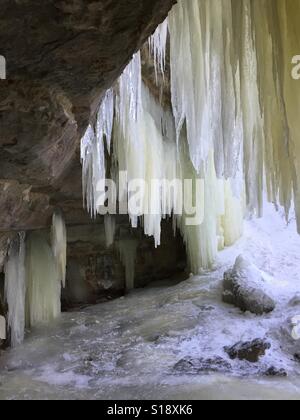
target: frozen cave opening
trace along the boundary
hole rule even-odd
[[[151,283],[166,281],[170,283],[185,280],[188,276],[188,263],[185,245],[179,230],[174,234],[172,222],[170,219],[162,221],[161,246],[155,247],[154,239],[145,235],[142,229],[132,229],[126,217],[114,216],[113,240],[108,240],[112,233],[107,231],[106,223],[68,228],[68,260],[66,278],[66,286],[62,291],[62,307],[65,311],[89,304],[94,304],[107,301],[124,295],[133,289],[146,287]]]

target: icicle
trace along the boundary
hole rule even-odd
[[[106,239],[106,244],[107,248],[109,248],[113,245],[115,236],[116,228],[116,220],[114,216],[110,215],[105,215],[104,218],[105,235]]]
[[[11,242],[7,262],[5,266],[5,296],[8,306],[8,324],[11,334],[11,345],[14,347],[22,343],[24,338],[25,324],[25,292],[26,288],[25,281],[25,234],[21,233],[18,238],[15,239]]]
[[[81,154],[82,170],[83,180],[82,178],[84,203],[86,203],[87,209],[90,213],[92,217],[96,217],[99,207],[103,205],[103,199],[101,202],[101,187],[99,191],[99,185],[106,177],[105,160],[104,141],[106,140],[108,152],[110,152],[111,146],[112,133],[114,114],[114,95],[113,90],[108,90],[105,95],[98,112],[95,132],[91,125],[90,125],[81,141]]]
[[[164,76],[166,64],[166,52],[168,33],[168,21],[167,19],[160,25],[159,25],[155,32],[149,39],[149,47],[154,59],[156,82],[158,82],[158,75],[160,72],[162,76]]]
[[[84,205],[93,218],[96,216],[95,198],[95,179],[93,171],[94,166],[94,162],[97,158],[98,154],[98,151],[95,145],[96,142],[95,137],[95,133],[92,127],[90,125],[81,141],[81,151],[82,173],[83,197],[84,201]],[[101,170],[103,167],[104,162],[98,160],[98,164]]]
[[[26,268],[27,285],[26,298],[26,323],[28,327],[32,327],[40,323],[47,323],[59,317],[61,312],[61,280],[57,265],[50,246],[45,235],[37,233],[31,233],[27,239]]]
[[[114,93],[112,89],[109,89],[106,93],[101,105],[98,113],[97,124],[97,142],[101,142],[106,138],[108,152],[110,153],[111,147],[112,131],[113,127],[114,109]]]
[[[119,248],[121,260],[125,267],[126,273],[126,290],[131,290],[134,288],[135,270],[136,257],[137,253],[138,241],[134,239],[125,239],[119,241]]]
[[[141,109],[141,89],[142,85],[141,66],[141,54],[138,52],[126,68],[121,76],[119,80],[119,89],[116,107],[118,119],[123,132],[123,136],[128,138],[136,144],[138,141],[138,137],[136,131],[136,125],[138,121]]]
[[[56,262],[59,275],[63,287],[65,287],[66,277],[67,253],[67,235],[65,223],[62,215],[60,212],[56,212],[53,214],[52,227],[52,233],[51,237],[52,241],[52,249],[54,257]]]
[[[6,321],[4,317],[2,316],[0,316],[0,340],[6,340]]]

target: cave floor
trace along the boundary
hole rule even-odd
[[[244,237],[233,247],[227,249],[221,253],[214,271],[200,276],[192,276],[186,281],[177,285],[154,284],[147,288],[134,291],[124,298],[84,309],[79,312],[64,313],[59,321],[46,328],[40,328],[30,332],[21,347],[3,353],[0,358],[0,399],[231,399],[300,399],[300,363],[294,359],[294,354],[300,351],[300,342],[292,338],[288,319],[300,314],[300,238],[296,233],[294,219],[286,226],[282,217],[267,205],[264,219],[246,222]],[[240,253],[247,257],[270,277],[266,287],[277,302],[275,312],[264,316],[253,316],[221,302],[223,272],[231,266]],[[240,341],[250,341],[257,338],[266,338],[271,344],[271,350],[255,364],[242,361],[230,361],[224,350],[224,346],[231,346]],[[190,374],[175,372],[174,365],[184,357],[207,358],[221,357],[232,365],[230,373]],[[261,373],[271,366],[288,371],[288,378],[265,378]],[[292,306],[290,301],[298,292],[299,297]]]

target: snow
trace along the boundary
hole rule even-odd
[[[46,328],[33,329],[21,347],[3,353],[0,359],[0,399],[24,398],[103,399],[119,398],[131,399],[300,399],[300,364],[294,360],[293,355],[300,350],[299,341],[293,339],[293,325],[290,320],[300,315],[300,304],[299,300],[300,284],[299,268],[300,260],[300,239],[296,232],[294,218],[287,226],[283,214],[275,213],[273,205],[265,205],[265,218],[248,220],[245,224],[245,235],[233,246],[221,252],[213,272],[205,272],[199,276],[192,276],[185,282],[164,286],[158,283],[153,287],[133,291],[125,297],[111,302],[87,308],[78,312],[62,314],[62,318]],[[275,312],[262,316],[255,316],[221,302],[223,272],[234,265],[239,254],[243,256],[254,264],[264,277],[268,291],[277,302]],[[173,366],[184,357],[205,357],[219,356],[229,361],[223,349],[240,341],[249,341],[257,338],[265,338],[273,345],[259,363],[253,365],[243,361],[232,361],[232,374],[177,375],[173,370]],[[289,377],[269,379],[259,376],[259,372],[271,366],[287,369]]]

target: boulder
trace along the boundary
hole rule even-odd
[[[243,256],[237,258],[234,268],[224,273],[223,291],[223,302],[234,305],[244,311],[249,311],[254,314],[259,315],[272,312],[275,308],[276,304],[272,298],[265,292],[265,283],[262,272],[252,264],[247,261]]]
[[[294,297],[289,301],[289,306],[293,307],[300,306],[300,293],[296,293]]]
[[[265,355],[266,351],[270,349],[271,347],[270,343],[260,339],[256,339],[251,342],[240,342],[231,347],[225,347],[224,350],[229,356],[232,360],[237,359],[241,360],[245,360],[251,363],[257,363],[261,357]]]
[[[231,364],[222,358],[217,356],[216,356],[208,359],[202,358],[197,358],[187,357],[181,360],[174,366],[174,370],[181,373],[188,374],[199,374],[203,373],[212,372],[227,373],[231,371]]]
[[[264,373],[264,376],[271,377],[287,377],[288,375],[288,374],[285,369],[279,368],[277,368],[273,366],[269,367]]]

